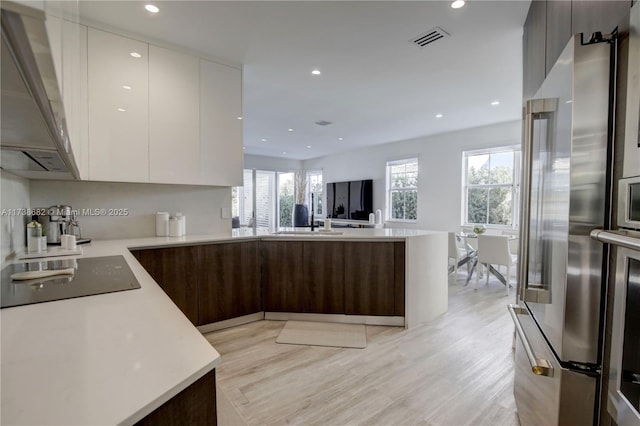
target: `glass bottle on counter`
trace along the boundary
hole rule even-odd
[[[42,226],[37,220],[33,220],[27,224],[27,249],[29,253],[36,253],[42,251]]]

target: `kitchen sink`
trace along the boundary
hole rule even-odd
[[[344,233],[341,231],[337,231],[329,230],[331,231],[320,230],[316,231],[298,230],[285,230],[281,231],[275,232],[276,235],[311,235],[315,236],[320,235],[341,235]]]

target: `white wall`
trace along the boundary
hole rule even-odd
[[[18,249],[24,248],[26,244],[26,225],[31,217],[22,215],[16,216],[12,214],[11,209],[24,209],[31,208],[30,201],[30,185],[28,180],[18,177],[1,170],[0,177],[0,207],[4,213],[0,216],[1,236],[1,254],[3,263],[8,256],[12,254]]]
[[[40,181],[32,180],[31,185],[31,206],[46,207],[57,204],[70,205],[75,209],[128,208],[129,216],[82,216],[78,218],[84,236],[96,239],[111,239],[155,236],[155,213],[159,211],[168,211],[171,215],[181,211],[186,217],[186,233],[192,235],[209,234],[227,234],[231,228],[231,219],[221,219],[221,207],[231,208],[231,188],[198,186],[94,182],[66,181]]]
[[[303,161],[303,168],[307,170],[322,169],[324,183],[349,180],[374,179],[374,210],[379,208],[385,211],[386,161],[417,157],[419,165],[418,220],[416,224],[396,223],[389,223],[387,227],[405,227],[435,230],[459,230],[461,222],[462,188],[462,151],[509,145],[519,145],[521,140],[521,121],[509,122],[458,131],[370,147],[324,157]]]
[[[281,158],[264,156],[248,155],[244,155],[244,169],[254,169],[270,171],[294,171],[302,168],[302,161],[300,160]]]

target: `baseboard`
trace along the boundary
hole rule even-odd
[[[228,328],[252,322],[263,320],[265,319],[265,314],[266,313],[262,312],[255,313],[239,317],[199,326],[196,328],[203,334]]]
[[[353,324],[377,325],[386,326],[392,326],[405,327],[405,317],[401,316],[373,316],[355,315],[333,314],[300,313],[278,312],[264,312],[264,320],[275,320],[280,321],[293,320],[308,321],[331,322]]]

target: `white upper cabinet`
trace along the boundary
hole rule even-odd
[[[241,77],[241,70],[204,60],[200,61],[200,183],[206,185],[241,186],[243,181],[242,121],[237,118],[242,116]]]
[[[226,186],[242,185],[243,162],[242,141],[242,121],[236,118],[242,115],[241,73],[239,69],[218,64],[178,51],[152,45],[107,32],[89,28],[85,74],[89,81],[83,82],[82,55],[68,58],[63,54],[63,60],[80,61],[80,75],[68,76],[78,84],[67,86],[80,92],[71,94],[88,104],[88,116],[76,122],[89,124],[84,126],[70,126],[70,132],[88,136],[75,138],[79,141],[88,141],[88,147],[79,146],[77,150],[81,158],[86,155],[88,167],[81,168],[81,176],[90,180]],[[72,117],[82,117],[82,109],[78,110],[71,108]],[[72,40],[76,33],[70,27],[68,38]]]
[[[149,50],[147,44],[124,37],[90,28],[88,32],[88,98],[89,146],[89,180],[131,182],[149,182]]]
[[[149,144],[150,166],[150,181],[161,183],[199,184],[200,180],[199,105],[200,94],[199,89],[199,59],[176,51],[150,45],[149,52],[149,104],[150,134]]]

